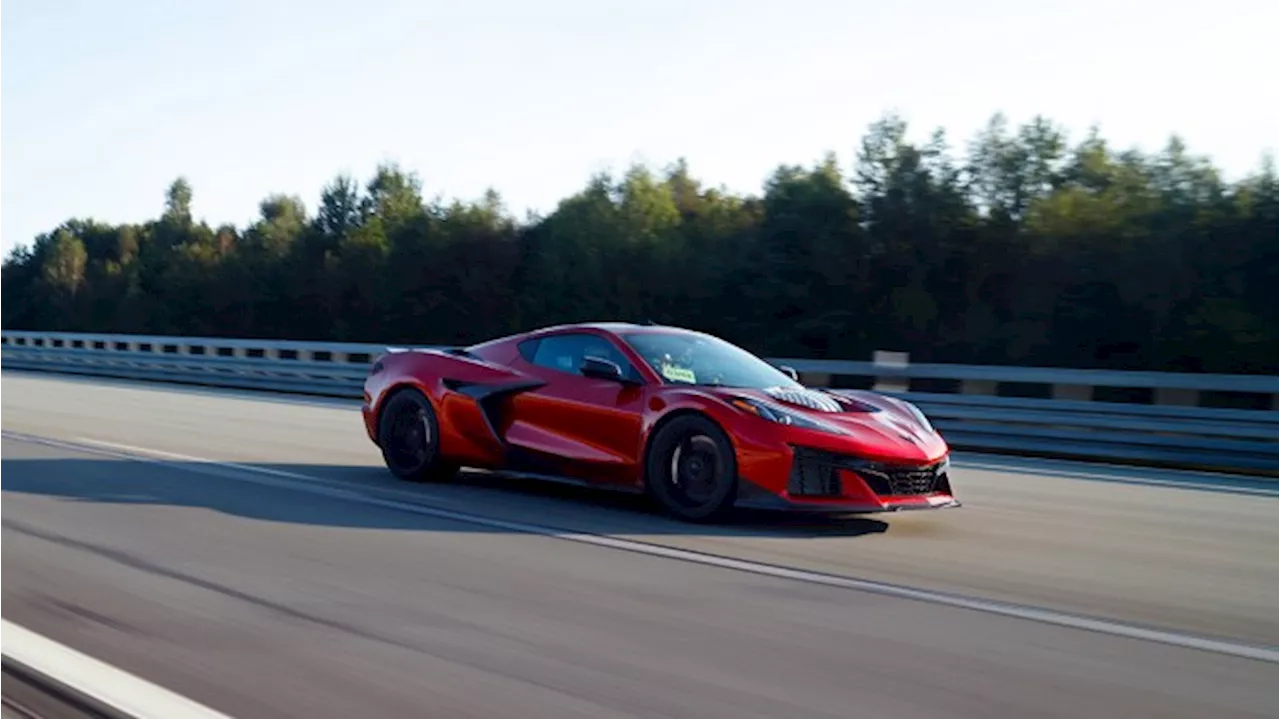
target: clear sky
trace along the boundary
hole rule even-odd
[[[961,147],[996,110],[1017,123],[1042,112],[1080,138],[1092,122],[1114,143],[1155,151],[1175,132],[1233,177],[1257,167],[1264,151],[1275,152],[1280,121],[1276,79],[1280,6],[1277,0],[1083,0],[1047,3],[1030,0],[827,0],[569,0],[442,2],[420,0],[7,0],[0,25],[3,183],[0,187],[0,242],[4,252],[75,215],[113,222],[142,221],[160,213],[165,187],[180,174],[192,182],[196,217],[243,226],[256,216],[258,202],[271,192],[297,194],[314,210],[322,185],[344,169],[363,179],[384,159],[420,173],[427,195],[473,198],[493,185],[519,215],[528,207],[547,211],[599,169],[621,169],[636,159],[660,165],[684,155],[704,182],[755,192],[777,163],[811,163],[833,149],[847,166],[867,125],[887,109],[901,112],[920,136],[941,125]]]

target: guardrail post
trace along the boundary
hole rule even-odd
[[[1189,406],[1194,407],[1199,405],[1199,390],[1189,389],[1160,387],[1155,389],[1154,396],[1154,404],[1160,405]]]
[[[962,379],[960,383],[960,394],[994,396],[998,394],[997,389],[997,381],[990,380]]]
[[[1092,401],[1093,397],[1093,387],[1087,385],[1055,384],[1052,387],[1052,398],[1056,400],[1083,401]]]
[[[877,350],[873,354],[873,365],[877,368],[904,370],[909,366],[909,353]],[[895,373],[884,375],[877,373],[873,390],[883,392],[905,392],[909,391],[910,378]]]

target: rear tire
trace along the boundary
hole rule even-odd
[[[652,439],[645,461],[647,489],[667,513],[683,521],[708,522],[723,518],[732,508],[737,493],[737,473],[735,452],[729,439],[716,423],[701,415],[684,415],[662,425]]]
[[[380,414],[378,428],[379,445],[386,465],[393,475],[403,480],[415,482],[441,481],[451,478],[457,471],[457,466],[444,460],[441,451],[438,419],[428,399],[417,389],[401,389],[388,398]]]

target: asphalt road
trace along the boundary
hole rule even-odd
[[[1274,648],[1277,634],[1277,499],[1273,496],[1156,486],[1176,473],[1083,468],[1065,463],[968,460],[956,470],[962,509],[877,518],[815,519],[745,515],[727,527],[697,528],[658,517],[634,499],[475,477],[445,486],[406,486],[390,480],[361,431],[357,412],[347,404],[6,374],[3,378],[3,546],[3,617],[212,707],[239,716],[652,717],[1054,716],[1197,717],[1276,716],[1276,663],[922,601],[657,556],[579,540],[620,538],[746,560],[1009,602]],[[403,510],[405,503],[481,515],[481,523]],[[487,520],[532,523],[562,529],[530,535]],[[124,459],[124,454],[164,458],[163,463]]]

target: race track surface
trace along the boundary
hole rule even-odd
[[[387,475],[349,403],[3,373],[3,615],[12,621],[233,716],[652,717],[1248,717],[1277,715],[1277,664],[1270,660],[1196,648],[1197,637],[1274,652],[1277,632],[1277,502],[1275,494],[1227,486],[1185,488],[1182,473],[959,457],[956,482],[963,509],[846,519],[744,514],[726,527],[697,527],[665,519],[634,498],[474,475],[442,486],[406,486]],[[1035,608],[1163,631],[1188,642],[1140,639],[935,601],[817,583],[767,567],[810,571]],[[713,555],[713,562],[663,554],[663,547]]]

